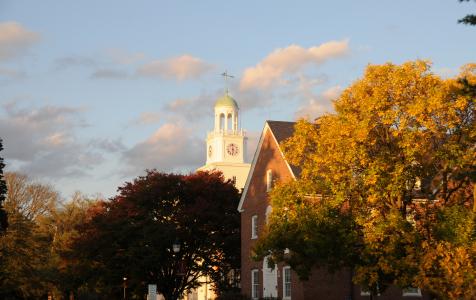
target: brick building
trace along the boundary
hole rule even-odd
[[[273,298],[299,300],[322,299],[328,300],[361,299],[370,299],[369,295],[362,291],[360,287],[352,284],[350,272],[345,270],[331,274],[325,270],[315,269],[308,281],[300,281],[295,273],[287,265],[279,264],[273,269],[268,268],[266,259],[258,262],[251,260],[251,251],[267,221],[267,216],[272,210],[268,198],[268,192],[275,181],[284,182],[294,180],[299,177],[299,167],[290,165],[286,160],[279,144],[284,140],[292,135],[294,131],[294,122],[266,121],[252,162],[250,171],[242,195],[238,209],[241,214],[241,280],[242,294],[252,299]],[[403,291],[395,287],[391,287],[379,296],[374,296],[374,299],[405,299],[409,300],[416,299],[431,299],[426,295],[421,293],[419,289],[411,289]]]

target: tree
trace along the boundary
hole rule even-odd
[[[221,173],[199,172],[195,174],[185,175],[166,174],[155,171],[147,171],[147,175],[139,177],[119,188],[119,194],[107,202],[101,202],[89,210],[89,221],[81,229],[81,234],[74,245],[77,255],[77,259],[86,263],[88,267],[81,276],[90,289],[100,290],[102,295],[109,295],[114,298],[119,298],[122,292],[123,277],[127,279],[127,293],[141,298],[147,289],[147,284],[157,284],[158,290],[168,299],[176,299],[187,290],[196,287],[200,276],[205,275],[216,278],[239,266],[239,216],[236,210],[239,194],[230,181],[224,183]],[[173,253],[172,244],[177,241],[181,243],[180,253]]]
[[[400,65],[389,64],[367,67],[364,77],[348,87],[334,103],[336,113],[323,116],[313,124],[303,121],[297,123],[294,136],[282,145],[288,161],[302,168],[301,178],[293,183],[278,187],[271,195],[273,210],[267,236],[258,243],[257,256],[262,257],[271,252],[276,260],[288,262],[303,278],[307,277],[313,266],[325,266],[331,269],[346,266],[354,270],[354,281],[376,293],[393,284],[403,287],[418,284],[443,297],[446,293],[436,285],[426,284],[422,277],[431,274],[420,269],[421,263],[425,258],[425,242],[431,246],[448,241],[435,233],[437,216],[447,207],[469,207],[475,201],[473,194],[476,180],[475,131],[475,105],[476,65],[467,65],[456,78],[443,80],[431,72],[429,62],[415,61]],[[476,243],[474,234],[463,246],[469,254]],[[329,251],[336,248],[335,240],[326,237],[325,230],[329,231],[345,251]],[[282,255],[285,248],[291,249],[290,254]],[[427,199],[415,203],[414,198]],[[305,251],[303,245],[311,245]],[[469,278],[476,278],[473,272]],[[474,225],[469,231],[475,232]],[[350,259],[348,253],[354,254]]]
[[[0,236],[0,299],[18,299],[45,298],[48,292],[54,272],[50,264],[51,255],[50,248],[53,237],[49,228],[44,228],[44,220],[52,213],[58,200],[58,194],[49,186],[33,182],[24,175],[16,173],[5,173],[7,191],[5,203],[5,208],[9,216],[9,225],[4,235]]]
[[[105,201],[98,196],[93,198],[87,196],[77,191],[69,200],[61,204],[46,218],[42,219],[42,226],[46,229],[43,231],[49,231],[52,237],[50,248],[50,255],[49,268],[54,271],[51,277],[50,291],[54,299],[71,299],[70,297],[82,299],[87,296],[82,291],[87,290],[87,286],[83,286],[80,269],[88,263],[77,262],[74,258],[75,254],[74,241],[80,236],[79,229],[82,226],[89,220],[88,211],[100,201]]]
[[[468,14],[463,18],[457,21],[460,23],[462,23],[468,25],[476,25],[476,15],[472,14]],[[461,2],[468,2],[471,0],[458,0]]]
[[[3,161],[3,157],[0,157],[0,234],[5,231],[8,225],[6,212],[3,207],[3,203],[5,200],[6,193],[7,191],[7,187],[5,181],[3,177],[3,169],[5,165]],[[0,151],[2,151],[3,150],[2,139],[0,139]]]

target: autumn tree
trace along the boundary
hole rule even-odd
[[[451,207],[465,207],[470,221],[475,216],[469,206],[474,205],[475,161],[475,144],[476,138],[474,106],[476,79],[476,65],[466,65],[458,77],[444,80],[432,73],[428,62],[416,61],[399,65],[389,64],[368,66],[364,76],[346,89],[334,103],[335,113],[322,116],[313,124],[303,121],[297,123],[295,133],[283,146],[286,158],[293,164],[302,167],[301,178],[295,182],[276,188],[271,195],[273,210],[267,236],[259,242],[256,251],[258,258],[271,253],[275,260],[289,263],[305,279],[314,266],[326,266],[333,269],[345,266],[354,270],[354,281],[376,293],[393,284],[402,287],[419,285],[443,297],[448,296],[438,283],[425,281],[433,268],[439,268],[441,279],[461,290],[476,279],[474,269],[463,281],[455,280],[441,264],[433,263],[426,270],[422,264],[426,260],[426,266],[445,255],[456,261],[470,256],[476,244],[474,234],[468,236],[466,242],[455,247],[454,243],[443,235],[436,234],[436,224],[443,224],[447,219],[442,212]],[[456,251],[431,255],[424,251],[429,248]],[[468,291],[459,298],[472,298]],[[473,221],[470,226],[469,231],[475,233]],[[467,264],[475,265],[474,256]],[[289,254],[283,255],[285,248],[291,250]]]
[[[83,267],[87,268],[88,262],[80,262],[75,259],[75,253],[74,242],[80,235],[79,228],[85,224],[89,219],[88,211],[98,203],[105,200],[99,195],[93,197],[85,195],[79,192],[75,192],[70,199],[58,204],[56,209],[46,218],[42,219],[42,227],[52,235],[50,247],[50,261],[44,263],[49,265],[48,268],[54,271],[50,278],[50,292],[54,299],[72,299],[81,299],[87,296],[87,286],[84,286],[81,276],[84,272],[80,269]]]
[[[5,231],[8,225],[6,212],[3,207],[3,203],[5,200],[7,189],[7,187],[4,179],[3,170],[5,166],[4,162],[3,161],[3,157],[0,157],[0,234]],[[0,151],[2,151],[3,150],[2,139],[0,139]]]
[[[109,201],[104,201],[89,210],[89,220],[81,229],[81,233],[74,246],[78,255],[77,259],[86,262],[88,266],[82,276],[83,282],[92,289],[98,290],[103,295],[119,299],[123,286],[123,277],[127,279],[127,293],[131,296],[141,297],[147,292],[147,284],[157,284],[158,290],[168,299],[176,299],[187,290],[196,287],[200,276],[207,275],[218,280],[223,275],[239,266],[239,218],[236,208],[238,201],[238,192],[230,181],[224,182],[221,174],[201,172],[188,175],[167,174],[148,170],[147,175],[139,177],[119,188],[119,194]],[[176,253],[171,249],[174,242],[179,242],[181,246],[180,252]]]
[[[6,196],[5,207],[9,217],[9,225],[4,235],[0,236],[0,299],[37,299],[45,297],[50,289],[51,276],[54,272],[50,264],[50,245],[53,237],[49,228],[44,226],[44,219],[48,217],[55,208],[58,200],[58,195],[51,186],[41,184],[33,181],[25,175],[14,173],[6,173],[5,178],[8,192]]]

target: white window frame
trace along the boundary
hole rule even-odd
[[[270,205],[268,205],[266,209],[265,215],[266,219],[266,223],[268,226],[269,222],[269,219],[270,215],[272,212],[272,206]]]
[[[285,266],[282,270],[283,284],[283,300],[289,300],[291,299],[292,291],[292,282],[291,273],[291,269],[289,266]],[[289,283],[288,281],[289,287],[289,295],[287,296],[288,289],[287,291],[286,287],[286,283],[287,285],[286,278],[286,274],[287,270],[289,273]]]
[[[370,291],[366,290],[365,289],[361,287],[361,290],[360,295],[363,296],[369,296],[371,295]]]
[[[271,169],[268,169],[266,172],[266,191],[268,192],[272,190],[273,182],[273,173]]]
[[[259,270],[257,269],[252,269],[251,272],[251,298],[254,299],[259,299]]]
[[[363,296],[371,296],[371,294],[370,290],[367,290],[363,287],[361,287],[361,290],[360,295]],[[376,296],[381,296],[378,285],[377,283],[377,288],[378,292]]]
[[[422,296],[420,288],[413,287],[410,287],[402,289],[402,296],[405,297],[420,297]],[[415,292],[408,289],[417,289],[417,291]]]
[[[257,239],[258,237],[258,215],[253,215],[251,218],[251,239]]]

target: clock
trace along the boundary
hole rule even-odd
[[[239,152],[239,148],[236,144],[232,143],[231,143],[227,145],[226,149],[228,154],[232,156],[236,156]]]
[[[213,152],[212,147],[213,146],[209,146],[208,151],[208,156],[211,157]]]

